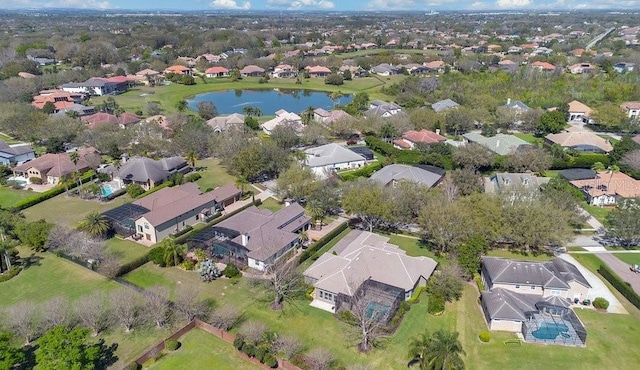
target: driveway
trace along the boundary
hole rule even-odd
[[[592,287],[589,294],[588,298],[593,301],[596,297],[604,297],[609,303],[609,307],[606,312],[613,313],[629,314],[624,307],[598,276],[587,269],[571,256],[565,253],[560,255],[559,257],[566,261],[571,263],[576,266]]]
[[[628,264],[619,259],[611,253],[596,253],[596,256],[606,263],[613,271],[625,281],[629,283],[635,291],[635,292],[640,294],[640,274],[635,273],[630,270]]]

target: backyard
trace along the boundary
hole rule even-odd
[[[130,240],[126,240],[117,236],[106,240],[105,244],[108,251],[113,253],[120,258],[120,264],[124,264],[132,261],[137,259],[141,257],[149,252],[150,248]]]
[[[205,169],[199,172],[202,178],[196,181],[196,182],[200,187],[202,191],[206,191],[208,189],[212,189],[224,185],[228,183],[235,184],[236,178],[228,173],[225,168],[221,165],[219,160],[215,158],[207,158],[196,161],[196,167],[201,167]]]
[[[261,205],[258,207],[261,209],[265,209],[269,210],[273,212],[277,212],[278,211],[284,207],[284,204],[279,203],[276,199],[270,197],[263,201]]]
[[[68,227],[75,228],[78,224],[85,216],[94,211],[103,212],[121,205],[130,200],[127,194],[108,202],[101,202],[97,200],[86,200],[75,197],[70,197],[63,193],[55,197],[35,205],[22,211],[28,221],[32,222],[40,219],[44,219],[48,222]]]
[[[22,190],[13,189],[7,186],[0,186],[0,207],[5,208],[9,208],[13,206],[20,201],[27,198],[37,195],[34,191]]]

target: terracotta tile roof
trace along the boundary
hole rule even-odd
[[[248,65],[243,68],[240,71],[241,74],[264,73],[265,71],[265,69],[255,65]]]
[[[429,130],[424,129],[419,131],[411,130],[406,132],[401,136],[405,139],[415,143],[420,143],[431,144],[446,141],[446,138]]]
[[[584,145],[588,145],[599,148],[605,152],[609,152],[614,149],[611,143],[592,132],[586,131],[571,131],[555,134],[550,134],[546,136],[546,139],[552,142],[560,145],[564,147],[574,147]]]
[[[94,128],[100,125],[108,124],[119,125],[119,119],[114,115],[108,113],[102,112],[98,112],[88,116],[81,117],[81,121],[87,124],[90,128]]]
[[[77,170],[82,171],[96,167],[100,164],[101,160],[95,148],[78,149],[79,156],[79,160],[76,165],[71,161],[69,153],[57,153],[59,154],[48,153],[23,164],[14,167],[14,172],[26,172],[29,168],[34,168],[44,175],[54,177],[61,177],[72,173]]]
[[[160,72],[150,69],[145,69],[136,73],[137,76],[143,76],[143,77],[147,75],[152,76],[160,74]]]
[[[594,198],[605,194],[610,195],[617,195],[623,198],[634,198],[640,196],[640,182],[621,172],[617,172],[611,173],[607,171],[603,171],[598,173],[596,178],[571,181],[570,183],[577,188],[582,190]]]
[[[180,65],[174,65],[169,67],[164,70],[164,73],[185,74],[185,72],[188,72],[192,70],[188,67]]]
[[[331,71],[329,68],[321,66],[309,66],[305,68],[307,69],[307,70],[310,74],[313,73],[331,73]]]
[[[227,73],[230,71],[226,68],[221,66],[215,66],[207,69],[205,71],[206,74],[214,74],[223,73]]]
[[[534,67],[541,68],[539,69],[546,70],[555,70],[555,66],[553,64],[546,62],[541,61],[537,61],[530,64]]]
[[[393,144],[406,149],[411,148],[411,145],[407,142],[404,140],[398,139],[393,141]]]
[[[620,105],[620,108],[624,110],[629,110],[633,109],[636,110],[640,109],[640,101],[635,101],[631,102],[625,102]]]
[[[593,111],[591,108],[580,102],[576,100],[574,100],[568,104],[569,106],[569,112],[580,113],[584,113],[586,117],[590,116]]]

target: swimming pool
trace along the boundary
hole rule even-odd
[[[542,322],[537,330],[531,332],[532,336],[538,339],[555,339],[558,335],[563,334],[562,336],[566,338],[567,333],[569,329],[564,323],[560,323]]]
[[[101,187],[101,193],[102,197],[107,197],[113,193],[114,193],[114,191],[113,187],[109,184],[103,184]]]

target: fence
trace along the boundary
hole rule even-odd
[[[196,328],[200,329],[221,339],[228,343],[232,344],[235,339],[235,335],[226,331],[217,328],[207,323],[197,319],[195,319],[187,324],[165,339],[147,350],[140,356],[134,362],[140,365],[157,356],[165,347],[166,340],[177,340],[184,335],[193,329]],[[254,358],[234,349],[236,355],[257,366],[264,369],[271,369]],[[298,367],[283,359],[278,359],[278,367],[287,370],[302,370]]]

